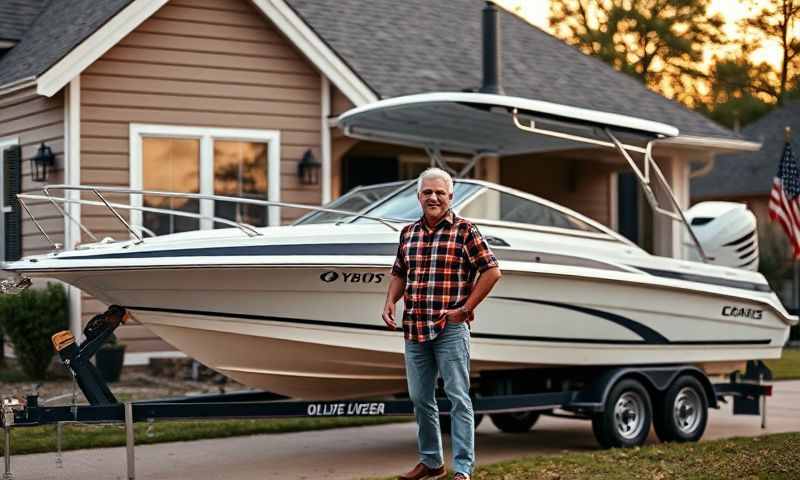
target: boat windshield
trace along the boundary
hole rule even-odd
[[[578,218],[566,211],[561,210],[531,199],[491,188],[487,188],[456,210],[459,215],[466,218],[515,223],[596,233],[604,233],[603,231]]]
[[[349,212],[358,213],[367,208],[372,206],[381,201],[397,190],[402,186],[408,183],[408,181],[402,181],[366,186],[361,186],[357,187],[325,206],[327,208]],[[297,220],[293,225],[308,224],[316,224],[333,223],[342,221],[353,216],[347,214],[339,213],[317,211],[308,214]]]
[[[416,182],[413,182],[405,188],[397,193],[387,200],[364,212],[362,212],[372,217],[399,219],[403,219],[411,221],[418,219],[422,216],[422,212],[417,195]],[[459,205],[465,201],[469,200],[472,195],[483,187],[479,184],[455,182],[454,189],[453,202],[451,208],[457,210]],[[357,223],[362,222],[373,221],[365,218],[360,218],[355,221]]]

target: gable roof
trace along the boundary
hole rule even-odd
[[[284,32],[296,44],[306,42],[303,52],[323,51],[323,55],[311,59],[327,75],[340,74],[338,85],[354,85],[349,94],[356,105],[375,97],[384,98],[431,91],[477,89],[481,79],[481,11],[484,0],[449,0],[443,3],[423,0],[252,0],[272,18],[278,16]],[[500,10],[503,54],[502,83],[507,94],[640,117],[674,125],[686,136],[740,140],[736,134],[693,111],[646,88],[634,78],[616,71],[598,59],[586,55],[514,15]],[[59,79],[38,90],[50,95],[70,79],[61,78],[81,72],[81,64],[58,70],[64,58],[98,31],[135,0],[50,0],[16,46],[0,60],[0,87],[45,74]]]
[[[0,60],[0,86],[42,74],[131,2],[133,0],[52,0],[48,2],[40,2],[40,12],[37,17],[20,38],[20,42]]]
[[[424,0],[285,0],[382,98],[433,91],[456,91],[479,88],[481,81],[481,11],[485,3],[481,0],[449,0],[445,2]],[[502,84],[506,94],[554,102],[572,106],[636,116],[677,126],[683,135],[738,139],[734,133],[693,111],[648,89],[633,77],[618,72],[598,59],[587,55],[514,15],[500,9],[502,40]]]
[[[31,24],[39,14],[48,0],[4,0],[0,2],[0,41],[16,41],[20,40]]]
[[[762,142],[763,146],[760,151],[741,154],[720,156],[716,159],[714,167],[709,174],[692,180],[690,189],[693,198],[718,198],[744,196],[768,195],[771,190],[773,179],[777,172],[779,162],[783,154],[785,126],[790,126],[795,135],[800,134],[800,101],[794,101],[774,110],[757,121],[743,128],[742,133],[746,136]],[[800,150],[794,149],[796,157]]]

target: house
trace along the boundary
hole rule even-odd
[[[699,176],[691,180],[692,203],[711,200],[720,200],[746,203],[756,216],[759,230],[759,240],[763,264],[765,256],[782,256],[785,263],[789,262],[791,247],[780,225],[770,220],[768,210],[769,197],[783,152],[787,134],[786,127],[790,129],[788,137],[794,148],[799,144],[792,137],[792,132],[796,135],[800,134],[800,101],[792,101],[741,129],[743,136],[754,139],[763,145],[762,150],[731,155],[722,155],[717,158],[712,169],[705,175]],[[777,291],[785,305],[796,308],[796,299],[792,290],[794,282],[792,269],[785,268],[786,279],[782,288]],[[795,149],[795,159],[799,152]]]
[[[482,1],[374,0],[0,0],[0,145],[5,166],[4,231],[8,248],[4,258],[43,252],[51,248],[13,201],[15,191],[35,191],[43,185],[32,180],[29,162],[44,143],[55,153],[55,163],[46,183],[99,184],[136,188],[242,195],[313,205],[327,202],[355,185],[413,177],[429,163],[423,151],[345,138],[330,119],[352,107],[403,94],[430,91],[476,89],[480,83]],[[507,94],[646,118],[678,126],[682,135],[659,144],[654,154],[683,205],[689,202],[689,173],[692,165],[709,162],[717,154],[754,150],[758,145],[645,88],[641,83],[582,53],[509,13],[502,13],[502,79]],[[625,165],[609,152],[582,149],[482,160],[474,175],[547,197],[620,230],[656,253],[670,255],[681,252],[681,231],[670,221],[649,217]],[[70,248],[89,239],[77,226],[44,204],[31,207],[52,239]],[[127,230],[101,207],[70,205],[69,212],[99,236],[128,237]],[[211,228],[206,222],[181,222],[171,218],[132,214],[128,219],[137,227],[162,233],[189,228]],[[126,326],[122,334],[132,352],[156,353],[169,348],[140,326]],[[165,203],[146,197],[143,203],[206,213],[233,214],[229,208],[211,201]],[[311,186],[298,181],[298,164],[309,150],[321,163],[321,182]],[[104,308],[98,301],[71,292],[73,326]],[[279,216],[256,212],[238,212],[254,223],[287,224],[303,212],[283,207]]]

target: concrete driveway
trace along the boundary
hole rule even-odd
[[[416,463],[415,424],[409,423],[378,426],[188,442],[141,446],[136,448],[136,473],[138,479],[178,480],[223,479],[235,480],[264,479],[348,479],[377,476],[387,476],[403,472]],[[566,451],[584,451],[597,449],[589,422],[547,417],[543,417],[530,433],[519,435],[502,434],[486,418],[478,429],[476,441],[478,464],[486,464],[533,454],[551,454]],[[18,480],[71,479],[126,479],[125,451],[122,447],[68,452],[63,455],[63,465],[58,469],[55,454],[38,454],[13,457],[12,466]],[[768,424],[765,430],[760,429],[760,417],[732,416],[728,405],[712,413],[704,440],[738,436],[751,436],[790,431],[800,431],[800,381],[776,382],[774,396],[768,400]]]

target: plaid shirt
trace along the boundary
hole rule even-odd
[[[446,310],[459,308],[465,303],[471,291],[477,273],[498,266],[497,260],[478,230],[474,225],[450,212],[435,228],[430,229],[423,218],[403,228],[395,262],[391,274],[405,279],[403,329],[406,340],[421,342],[432,340],[443,330],[446,320],[442,315]]]

